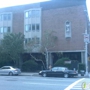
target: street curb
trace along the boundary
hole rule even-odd
[[[21,76],[39,76],[39,74],[37,73],[21,73]]]
[[[24,72],[26,73],[22,72],[20,76],[41,76],[37,73],[31,73],[33,72],[29,73]],[[90,78],[90,76],[85,76],[84,76],[79,75],[74,77],[78,78]]]

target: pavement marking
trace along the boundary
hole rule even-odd
[[[66,88],[63,90],[69,90],[75,86],[76,84],[85,79],[86,78],[81,78],[83,79],[80,79],[76,81],[70,85]],[[80,89],[81,89],[81,88],[80,87]]]

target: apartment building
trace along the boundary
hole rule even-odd
[[[87,16],[85,10],[87,10],[86,7],[86,0],[52,0],[50,1],[38,3],[29,4],[25,5],[15,6],[3,8],[0,9],[0,39],[2,39],[4,34],[5,33],[9,33],[11,32],[16,33],[20,32],[24,34],[25,36],[25,43],[26,43],[31,40],[35,40],[39,45],[39,48],[35,49],[34,52],[39,52],[40,46],[43,36],[44,31],[52,30],[56,32],[56,35],[58,39],[58,41],[55,48],[54,48],[47,52],[49,52],[49,56],[51,57],[49,63],[55,62],[56,56],[55,52],[56,53],[61,53],[64,55],[62,56],[68,57],[72,60],[77,60],[82,63],[85,63],[85,51],[84,34],[87,27],[87,23],[88,21]],[[89,60],[88,62],[90,63]],[[89,51],[89,48],[88,49]]]

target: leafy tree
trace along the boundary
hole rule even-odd
[[[13,61],[16,66],[20,66],[19,65],[21,62],[21,55],[24,51],[23,43],[24,41],[24,35],[23,35],[20,33],[16,34],[15,32],[15,34],[11,33],[9,34],[5,34],[4,37],[1,41],[1,45],[0,46],[2,48],[0,48],[2,51],[1,50],[0,54],[8,55],[8,56],[12,61],[13,59]],[[6,60],[7,60],[7,59],[6,58]]]

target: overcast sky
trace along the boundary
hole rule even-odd
[[[87,6],[89,18],[89,22],[90,20],[90,0],[87,0],[86,4],[87,2]]]
[[[45,1],[50,1],[48,0],[0,0],[0,8],[5,7],[12,6],[25,4],[30,3],[40,2]],[[90,19],[90,0],[87,0],[87,5],[89,17],[89,21]]]
[[[0,8],[5,7],[12,6],[25,4],[38,2],[49,1],[51,0],[0,0]]]

